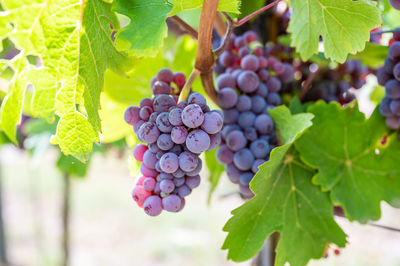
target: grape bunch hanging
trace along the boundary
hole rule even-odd
[[[249,184],[256,173],[259,166],[268,160],[271,151],[278,143],[273,121],[267,110],[281,104],[281,98],[279,94],[282,84],[292,82],[294,75],[293,67],[289,64],[283,63],[274,57],[266,58],[265,49],[257,43],[258,37],[255,32],[249,31],[240,36],[232,35],[228,48],[219,58],[216,70],[218,74],[217,81],[217,93],[218,105],[223,109],[224,119],[224,127],[222,133],[222,144],[217,153],[217,159],[226,166],[226,172],[232,182],[239,185],[241,194],[246,198],[252,197],[253,193],[249,188]]]
[[[202,160],[198,157],[202,152],[215,149],[221,143],[221,136],[220,132],[223,126],[222,114],[218,111],[210,111],[204,96],[199,93],[191,92],[187,100],[178,102],[178,97],[186,81],[185,75],[179,72],[174,74],[168,69],[161,69],[151,83],[153,98],[144,98],[140,103],[139,107],[131,106],[125,111],[125,120],[128,124],[132,125],[138,139],[147,144],[140,144],[135,147],[133,152],[136,160],[142,163],[140,169],[143,176],[139,178],[131,195],[138,205],[144,209],[145,213],[151,216],[157,216],[164,210],[170,212],[179,212],[185,206],[185,197],[189,195],[193,189],[199,186],[200,182],[199,174],[202,168]]]

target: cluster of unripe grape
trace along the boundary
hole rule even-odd
[[[381,103],[379,107],[380,112],[386,119],[386,123],[389,128],[395,130],[400,129],[400,34],[394,37],[396,41],[390,47],[388,53],[388,57],[385,61],[384,66],[378,70],[377,75],[378,81],[380,85],[385,86],[385,96]]]
[[[186,78],[182,73],[173,73],[168,69],[161,69],[150,84],[153,92],[153,99],[145,98],[141,101],[139,106],[130,106],[125,113],[125,121],[133,127],[138,139],[147,144],[140,144],[135,147],[133,152],[136,160],[142,162],[140,169],[143,176],[139,178],[132,193],[133,198],[139,206],[143,208],[146,214],[153,216],[159,215],[163,210],[171,212],[179,212],[184,207],[185,199],[200,183],[200,178],[199,174],[202,168],[202,162],[199,156],[202,152],[214,149],[221,144],[221,136],[220,132],[223,126],[223,119],[221,111],[210,111],[204,96],[195,92],[190,93],[187,101],[178,102],[177,97],[185,84]]]
[[[281,99],[279,92],[283,83],[292,82],[294,75],[294,70],[290,64],[283,63],[274,57],[266,57],[266,50],[258,42],[257,35],[250,30],[241,36],[232,36],[228,48],[219,58],[216,68],[218,72],[217,83],[218,89],[217,93],[218,105],[223,109],[224,119],[224,127],[222,133],[222,144],[217,153],[217,159],[226,166],[227,175],[233,183],[239,184],[241,194],[247,198],[253,195],[249,187],[249,183],[257,172],[259,166],[268,160],[271,150],[278,144],[273,121],[267,111],[281,104]]]

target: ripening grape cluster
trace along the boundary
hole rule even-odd
[[[137,203],[149,216],[157,216],[164,210],[170,212],[179,212],[185,206],[185,197],[201,183],[199,174],[202,168],[202,162],[199,156],[202,152],[214,149],[220,145],[221,139],[220,132],[223,126],[222,114],[218,111],[210,111],[204,96],[195,92],[190,93],[187,101],[178,102],[177,96],[184,86],[186,79],[185,75],[179,72],[174,74],[168,69],[161,69],[150,84],[153,92],[153,98],[144,98],[140,103],[139,107],[131,106],[125,111],[125,121],[133,127],[138,139],[146,144],[140,144],[135,147],[133,152],[136,160],[142,162],[140,169],[143,176],[139,178],[132,194],[133,198]]]
[[[378,70],[377,75],[378,81],[380,85],[385,86],[385,96],[381,103],[379,108],[380,112],[386,119],[386,123],[389,128],[395,130],[400,129],[400,36],[394,37],[398,38],[396,43],[395,41],[390,47],[388,53],[388,57],[385,61],[384,66]]]
[[[226,172],[233,183],[239,184],[241,193],[245,197],[251,197],[252,193],[248,186],[257,171],[259,166],[268,160],[271,150],[278,144],[273,121],[268,112],[269,108],[273,108],[281,104],[281,99],[279,92],[283,84],[293,80],[294,71],[290,64],[282,63],[274,57],[266,57],[264,48],[257,43],[257,35],[253,32],[249,31],[240,36],[232,36],[228,48],[219,58],[216,68],[219,73],[216,81],[218,89],[217,93],[218,105],[223,109],[224,119],[224,127],[222,131],[222,144],[217,152],[217,159],[226,166]]]

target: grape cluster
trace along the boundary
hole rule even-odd
[[[133,127],[138,139],[146,144],[140,144],[135,147],[133,153],[136,160],[142,162],[140,169],[143,176],[139,178],[132,194],[133,198],[137,203],[149,216],[157,216],[164,210],[171,212],[178,212],[184,207],[185,199],[200,183],[200,172],[203,164],[198,155],[205,151],[214,149],[221,144],[221,130],[223,126],[222,114],[218,111],[210,111],[204,96],[195,92],[190,93],[187,101],[177,102],[177,96],[185,83],[186,77],[181,73],[173,73],[168,69],[161,69],[150,84],[153,92],[153,99],[147,98],[142,99],[139,106],[130,106],[125,113],[125,121]]]
[[[233,183],[239,184],[241,193],[244,197],[248,198],[252,196],[249,184],[261,164],[268,160],[271,150],[278,144],[273,121],[267,110],[281,104],[281,98],[279,94],[282,84],[292,81],[294,76],[294,71],[290,64],[282,63],[274,57],[266,57],[265,49],[257,43],[257,35],[251,31],[245,33],[241,36],[232,36],[228,48],[219,58],[216,68],[219,73],[217,80],[217,93],[218,105],[223,109],[224,119],[224,127],[222,131],[222,138],[223,142],[217,153],[217,159],[226,166],[227,175]]]
[[[385,61],[384,66],[378,70],[377,75],[378,81],[380,85],[385,86],[385,96],[381,103],[379,107],[380,112],[386,119],[386,123],[389,128],[395,130],[400,129],[400,41],[399,41],[392,44],[389,49],[388,53],[388,57]]]

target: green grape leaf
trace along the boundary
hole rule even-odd
[[[364,115],[358,111],[358,106],[343,109],[336,103],[327,104],[319,101],[317,104],[309,108],[309,112],[314,114],[313,126],[296,142],[296,146],[304,162],[312,167],[317,168],[319,172],[313,179],[313,183],[322,187],[322,191],[329,191],[332,202],[336,205],[341,205],[350,221],[356,220],[362,223],[372,220],[377,220],[380,216],[380,204],[382,200],[399,207],[400,197],[400,170],[398,166],[400,162],[400,143],[396,135],[388,136],[388,131],[383,117],[376,110],[370,119],[366,120]]]
[[[68,156],[63,155],[65,154],[60,153],[60,155],[56,163],[57,168],[63,173],[65,173],[75,177],[79,177],[82,178],[86,176],[89,165],[89,163],[83,163],[75,158],[76,157]]]
[[[240,14],[236,17],[239,19],[241,19],[254,12],[260,9],[265,5],[266,5],[266,1],[264,0],[242,0],[241,3],[240,10]]]
[[[292,38],[291,45],[295,47],[302,59],[306,60],[312,57],[312,55],[318,53],[320,35],[323,39],[325,56],[339,62],[343,63],[349,53],[353,54],[363,50],[367,41],[369,41],[371,30],[380,26],[381,22],[378,8],[371,1],[363,0],[356,1],[348,0],[290,0],[290,5],[293,10],[288,29],[288,32],[292,33],[291,38]]]
[[[128,50],[132,55],[139,56],[154,56],[159,50],[162,47],[164,38],[167,36],[167,26],[165,21],[172,8],[171,4],[166,0],[133,0],[129,1],[123,0],[115,0],[113,4],[113,9],[117,12],[130,18],[130,23],[124,28],[116,34],[116,44],[118,49],[123,50]]]
[[[365,65],[375,69],[383,65],[388,54],[388,46],[380,45],[373,43],[369,43],[369,41],[366,45],[365,49],[361,52],[356,54],[357,55],[351,55],[350,54],[349,59],[359,59]]]
[[[111,5],[99,0],[82,1],[78,0],[56,0],[52,1],[36,0],[32,1],[24,0],[2,0],[1,4],[6,10],[0,17],[0,32],[3,38],[9,38],[21,52],[18,56],[18,60],[11,60],[10,66],[14,69],[15,75],[6,99],[2,104],[1,111],[1,122],[6,133],[11,139],[15,140],[15,127],[19,122],[24,99],[24,92],[27,84],[31,84],[33,93],[30,104],[32,115],[41,117],[50,122],[54,121],[54,113],[60,117],[57,134],[53,139],[55,143],[59,143],[65,153],[84,159],[91,151],[93,141],[98,141],[97,131],[101,131],[100,117],[98,111],[100,107],[100,93],[103,87],[105,70],[110,69],[121,74],[126,72],[131,65],[129,57],[117,50],[112,40],[112,32],[119,29],[119,23],[116,16],[111,10]],[[27,62],[32,55],[39,56],[43,65],[40,69]],[[75,130],[71,125],[90,125],[93,129],[86,128]],[[78,141],[72,138],[61,137],[69,135],[76,137]],[[74,132],[61,132],[70,129]]]
[[[283,106],[269,111],[275,122],[284,145],[276,148],[272,151],[270,160],[262,165],[249,185],[255,196],[240,207],[232,212],[233,216],[227,223],[224,228],[228,235],[222,248],[228,250],[228,258],[237,261],[243,261],[251,258],[260,250],[268,236],[277,231],[282,232],[277,248],[276,265],[285,265],[286,261],[293,265],[305,265],[311,258],[319,258],[323,256],[327,244],[334,243],[339,246],[344,246],[346,242],[346,236],[333,219],[333,206],[329,199],[328,193],[322,192],[310,182],[315,171],[302,162],[292,145],[294,140],[311,125],[312,114],[299,114],[292,116],[287,108]],[[290,133],[282,133],[286,130]]]
[[[172,16],[177,14],[185,10],[189,10],[201,8],[203,5],[203,1],[205,0],[170,0],[173,4],[173,8],[168,16]],[[218,11],[223,11],[233,13],[240,13],[239,9],[240,5],[240,1],[238,0],[220,0],[218,6]]]
[[[208,204],[210,204],[212,196],[219,182],[221,176],[225,169],[225,168],[222,164],[217,161],[216,156],[216,150],[218,149],[213,149],[215,150],[205,152],[205,159],[207,167],[209,172],[209,176],[208,178],[210,185],[210,187],[208,195]]]
[[[250,184],[251,189],[255,193],[254,197],[232,212],[233,216],[223,228],[228,234],[222,249],[228,249],[228,258],[237,261],[243,261],[251,258],[260,250],[268,236],[277,231],[282,232],[277,248],[276,265],[285,265],[286,261],[293,265],[305,265],[311,258],[319,258],[323,256],[327,244],[334,243],[339,246],[344,246],[346,242],[345,235],[333,219],[333,206],[329,199],[328,193],[322,192],[318,187],[313,185],[311,181],[315,171],[302,162],[292,145],[294,140],[311,125],[312,114],[299,114],[291,116],[287,107],[282,106],[269,111],[274,119],[284,145],[276,148],[272,151],[270,160],[262,165]],[[289,131],[287,134],[280,131]]]

